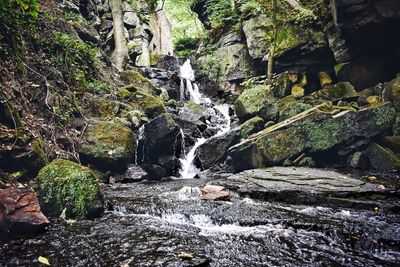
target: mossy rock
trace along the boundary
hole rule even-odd
[[[291,96],[287,96],[279,101],[279,120],[282,121],[301,113],[302,112],[311,108],[312,106],[308,104],[304,103],[300,100],[296,100],[295,97]]]
[[[255,116],[259,116],[265,120],[274,119],[278,113],[278,102],[273,93],[268,85],[260,85],[244,90],[243,92],[235,102],[234,104],[236,113],[238,117],[241,121],[245,121],[250,118]]]
[[[394,122],[392,126],[392,129],[393,135],[400,136],[400,113],[399,111],[396,115],[395,121]]]
[[[88,126],[83,137],[84,140],[81,148],[79,152],[82,162],[86,164],[90,164],[101,170],[110,170],[121,171],[125,169],[127,164],[131,161],[135,151],[135,139],[132,130],[121,123],[114,121],[103,121]]]
[[[122,87],[117,89],[116,94],[119,98],[125,99],[129,99],[131,97],[132,93],[132,92],[128,90],[128,87]]]
[[[116,116],[119,110],[119,103],[115,101],[109,100],[102,98],[95,98],[90,101],[88,105],[88,110],[91,116],[95,117],[104,118],[112,118]]]
[[[145,114],[142,112],[138,110],[130,110],[123,113],[122,114],[122,118],[126,119],[131,125],[132,128],[138,129],[142,124],[147,122],[149,121]]]
[[[382,141],[381,143],[385,146],[387,147],[396,153],[399,153],[400,155],[400,136],[385,136]]]
[[[311,94],[313,97],[318,99],[331,101],[335,101],[348,99],[357,98],[360,96],[359,94],[349,82],[340,82],[342,83],[333,84]]]
[[[258,132],[262,130],[264,126],[264,121],[262,118],[258,117],[253,117],[255,118],[252,118],[243,123],[240,127],[240,134],[242,138],[246,138],[250,135],[254,133]]]
[[[120,77],[121,75],[121,79],[130,84],[129,85],[130,90],[128,91],[136,91],[136,90],[152,95],[158,95],[162,92],[156,88],[152,82],[137,71],[133,70],[129,70],[127,71],[121,72]]]
[[[131,94],[130,100],[133,107],[140,110],[144,112],[146,116],[150,118],[154,118],[160,115],[161,114],[166,112],[166,110],[164,106],[162,101],[157,97],[144,93],[140,91],[136,91]]]
[[[400,111],[400,74],[398,74],[396,78],[389,82],[385,88],[384,93],[384,98],[392,102],[397,111]]]
[[[379,170],[390,170],[400,168],[400,157],[396,155],[393,151],[388,148],[379,145],[375,143],[371,143],[367,150],[367,154],[369,158],[370,163],[373,168]]]
[[[237,145],[230,148],[230,153],[235,171],[239,171],[244,169],[257,168],[274,165],[282,162],[286,159],[307,152],[322,152],[327,151],[339,144],[356,137],[370,138],[389,129],[394,119],[395,112],[393,107],[388,102],[386,104],[356,112],[349,111],[333,116],[321,111],[315,111],[308,116],[301,119],[290,124],[286,124],[283,129],[272,132],[268,128],[262,131]]]
[[[46,216],[53,217],[59,217],[65,207],[67,217],[79,219],[92,218],[99,216],[103,210],[103,196],[99,186],[98,181],[93,171],[88,168],[73,162],[61,159],[57,159],[41,169],[35,180],[35,189],[38,195],[42,210]]]

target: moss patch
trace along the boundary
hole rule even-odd
[[[93,172],[88,168],[66,160],[58,159],[43,168],[42,168],[35,180],[35,185],[42,208],[45,214],[51,217],[59,216],[65,207],[67,210],[67,215],[79,219],[89,218],[92,213],[102,209],[103,197],[96,178]]]
[[[130,71],[125,71],[120,74],[122,79],[126,82],[130,84],[129,87],[132,89],[129,91],[134,91],[138,90],[151,95],[157,95],[160,93],[153,84],[152,82],[137,71],[133,70],[128,70]]]
[[[264,121],[262,118],[258,117],[253,117],[255,118],[250,119],[243,123],[240,127],[240,134],[242,138],[246,138],[250,135],[259,131],[263,129],[264,125]]]
[[[100,169],[122,170],[131,159],[135,150],[135,139],[131,130],[124,125],[115,121],[104,121],[89,126],[86,130],[84,136],[84,142],[80,150],[81,158],[83,162],[93,165]]]
[[[143,92],[137,91],[133,93],[132,94],[130,98],[132,104],[134,108],[138,109],[144,112],[147,117],[152,118],[153,118],[161,114],[166,112],[166,110],[164,106],[162,101],[157,97],[145,93]]]

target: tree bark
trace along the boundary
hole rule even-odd
[[[124,69],[127,63],[129,58],[128,53],[128,48],[127,41],[125,37],[124,28],[123,15],[122,4],[122,0],[110,0],[111,7],[112,11],[113,23],[113,32],[115,47],[111,57],[111,61],[114,66],[120,71]]]

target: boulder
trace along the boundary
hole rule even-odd
[[[393,151],[385,147],[379,145],[375,143],[371,143],[367,150],[367,154],[372,168],[379,170],[389,170],[396,169],[400,168],[400,157],[396,155]]]
[[[311,94],[314,98],[322,100],[335,101],[357,98],[360,96],[349,82],[342,82],[340,83],[339,83],[327,86],[324,88]]]
[[[391,81],[385,86],[384,91],[384,95],[383,95],[385,100],[390,101],[394,104],[393,105],[397,111],[400,111],[400,73],[395,79]]]
[[[157,89],[152,82],[137,71],[133,70],[129,70],[120,73],[121,79],[126,82],[129,83],[129,87],[128,85],[130,91],[135,91],[137,90],[145,93],[150,95],[154,95],[155,96],[160,94],[161,90]]]
[[[246,138],[250,135],[257,132],[261,131],[264,127],[264,121],[262,118],[258,117],[255,117],[248,120],[241,125],[240,126],[240,134],[242,138]]]
[[[220,81],[231,81],[241,79],[249,78],[255,74],[252,64],[252,60],[248,52],[246,45],[242,44],[233,44],[233,45],[221,47],[215,51],[216,57],[219,61],[218,62],[220,67],[219,76]]]
[[[387,147],[396,153],[400,153],[400,136],[385,136],[382,141],[381,143],[385,146]]]
[[[103,196],[98,183],[98,180],[92,170],[77,163],[61,159],[57,159],[41,169],[35,180],[35,188],[44,214],[50,217],[59,217],[65,208],[66,210],[66,216],[70,218],[82,219],[98,217],[103,211]]]
[[[84,134],[82,147],[80,148],[79,152],[82,162],[86,164],[90,164],[101,170],[123,171],[126,167],[133,157],[135,150],[135,137],[130,129],[122,124],[114,121],[102,121],[88,126]]]
[[[253,58],[262,58],[268,54],[270,45],[270,40],[268,39],[267,30],[271,30],[273,24],[270,18],[265,15],[258,15],[260,16],[253,17],[243,22],[243,31],[246,37],[247,46],[249,51],[250,56]]]
[[[140,182],[141,181],[147,177],[147,172],[143,170],[140,166],[134,164],[130,164],[125,172],[117,177],[116,181],[124,183]]]
[[[50,223],[46,216],[42,212],[38,200],[34,191],[30,188],[10,188],[6,189],[0,189],[0,233],[14,236],[20,234],[30,234],[35,233],[45,228]]]
[[[374,108],[364,109],[357,112],[349,111],[342,111],[333,115],[328,113],[319,111],[319,107],[315,107],[296,116],[291,118],[291,121],[285,121],[264,130],[254,135],[229,149],[229,154],[232,158],[233,165],[236,170],[241,170],[274,165],[279,163],[288,158],[306,152],[319,152],[328,150],[337,145],[353,137],[363,137],[368,138],[377,135],[390,127],[393,122],[395,114],[395,111],[389,102]]]
[[[166,110],[164,106],[162,101],[157,97],[144,93],[140,91],[136,91],[131,94],[130,99],[131,103],[133,107],[144,112],[146,116],[150,118],[154,118],[163,113],[167,111]]]
[[[251,117],[258,116],[266,120],[274,119],[278,113],[278,102],[274,95],[269,86],[265,85],[257,85],[257,86],[247,89],[241,94],[234,104],[237,117],[242,121],[245,121]]]
[[[95,98],[91,100],[90,101],[88,105],[88,109],[87,109],[90,115],[90,116],[94,117],[105,118],[110,118],[110,119],[116,116],[119,110],[119,103],[115,101],[109,100],[102,98]]]
[[[240,135],[238,130],[232,130],[222,135],[215,136],[209,139],[196,150],[196,159],[200,166],[203,170],[208,169],[218,164],[223,162],[226,158],[228,148],[236,143],[240,140]]]
[[[360,202],[359,197],[363,194],[371,194],[382,195],[387,194],[389,190],[381,189],[375,185],[356,178],[333,171],[313,168],[299,167],[269,167],[271,168],[247,170],[214,183],[223,186],[230,188],[236,188],[240,196],[269,201],[281,201],[287,203],[300,204],[330,205],[337,207],[339,203],[350,206]],[[351,199],[356,199],[356,201],[351,201]]]
[[[144,170],[149,173],[148,178],[151,179],[158,179],[167,176],[177,175],[179,168],[179,159],[181,155],[182,145],[182,138],[180,129],[174,120],[171,114],[166,113],[159,116],[144,125],[143,136],[138,142],[137,159],[138,164],[143,167]]]
[[[204,124],[204,113],[205,111],[203,107],[191,101],[187,101],[182,108],[179,108],[178,113],[178,118],[183,121],[186,121],[191,122],[197,125],[201,125]]]
[[[312,106],[309,104],[303,102],[305,101],[295,99],[295,97],[293,96],[287,96],[279,101],[279,121],[282,121],[294,116],[311,108]]]

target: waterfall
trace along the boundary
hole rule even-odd
[[[216,134],[210,138],[222,135],[230,130],[230,125],[229,106],[226,104],[217,105],[213,105],[213,104],[210,98],[204,96],[200,91],[198,86],[195,82],[195,75],[189,59],[180,67],[181,84],[180,87],[180,94],[181,100],[185,100],[187,96],[192,101],[198,104],[203,105],[213,106],[213,111],[212,116],[216,118],[216,122],[218,130]],[[196,176],[201,170],[195,166],[194,162],[197,148],[204,144],[208,139],[202,137],[197,139],[194,145],[186,155],[180,159],[181,167],[179,172],[181,177],[186,178],[192,178]]]
[[[184,64],[180,67],[180,75],[181,79],[180,88],[180,100],[186,100],[186,96],[189,96],[189,99],[194,102],[198,104],[207,103],[211,103],[211,100],[203,95],[200,91],[198,86],[195,82],[195,76],[193,68],[192,68],[190,59],[187,59]]]
[[[139,148],[141,139],[144,137],[144,125],[142,125],[139,129],[139,134],[136,140],[136,146],[134,158],[134,164],[138,164],[143,161],[144,155],[144,146],[142,146],[142,151],[140,151],[141,153],[141,159],[137,158],[139,157]]]

